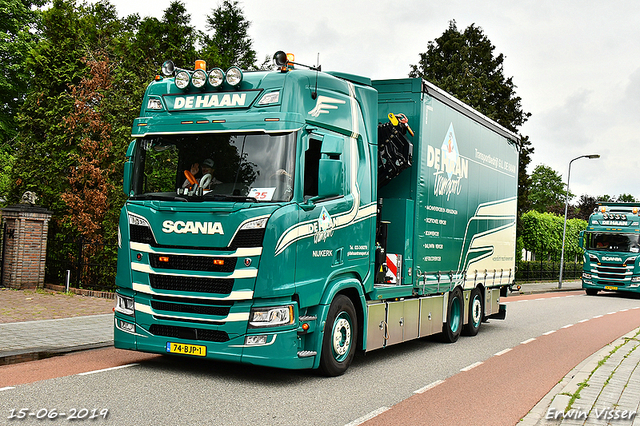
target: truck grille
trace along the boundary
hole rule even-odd
[[[150,254],[149,256],[151,267],[156,268],[164,269],[185,270],[216,272],[233,272],[235,269],[237,258],[221,258],[202,256],[172,255]],[[222,262],[224,264],[215,264],[214,261]],[[161,258],[166,258],[164,261],[160,261]]]
[[[242,230],[237,232],[234,238],[229,247],[230,249],[245,248],[260,247],[262,246],[265,230],[264,228],[260,229]]]
[[[132,242],[154,245],[156,244],[152,233],[150,228],[146,226],[132,225],[131,223],[130,228],[130,238]]]
[[[152,300],[151,305],[154,310],[166,311],[182,313],[199,314],[204,315],[227,316],[230,310],[230,306],[219,306],[213,305],[208,301],[204,301],[203,303],[193,304],[193,300],[188,303],[177,303],[164,301]]]
[[[611,280],[622,281],[631,275],[627,273],[627,267],[623,265],[609,264],[601,264],[596,267],[597,277],[602,280]]]
[[[230,294],[233,288],[234,283],[234,279],[228,279],[196,277],[189,277],[165,275],[159,275],[151,274],[149,277],[151,287],[155,289],[176,291],[191,292],[225,294]]]
[[[227,342],[229,339],[228,335],[225,331],[175,326],[152,324],[149,330],[152,335],[191,340],[196,340],[218,342]]]

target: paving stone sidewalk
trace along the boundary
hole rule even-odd
[[[113,312],[114,300],[102,298],[73,295],[47,290],[16,290],[0,288],[0,365],[34,360],[69,352],[113,345]]]
[[[577,366],[536,405],[518,425],[527,426],[554,426],[599,425],[621,425],[640,426],[640,418],[637,414],[640,410],[640,327],[603,348]]]

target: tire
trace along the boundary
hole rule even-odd
[[[321,373],[326,376],[332,377],[341,375],[347,370],[353,359],[358,338],[357,319],[357,315],[353,304],[349,298],[343,295],[339,295],[334,298],[331,304],[326,320],[322,345],[322,350],[319,368]]]
[[[463,326],[463,315],[464,306],[462,292],[460,288],[456,288],[450,293],[447,305],[447,322],[443,325],[442,340],[446,343],[455,343],[458,339],[461,333]]]
[[[471,292],[468,310],[468,323],[464,327],[463,331],[466,336],[474,336],[478,334],[484,315],[484,307],[482,295],[478,288],[474,288]]]
[[[597,289],[586,288],[585,291],[587,295],[591,296],[595,296],[597,295],[599,290]]]

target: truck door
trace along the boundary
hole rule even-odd
[[[299,223],[308,225],[299,231],[308,236],[299,239],[297,246],[297,258],[296,279],[299,293],[303,286],[319,298],[322,294],[324,284],[334,269],[342,267],[345,263],[346,254],[353,229],[350,225],[357,213],[358,205],[357,195],[352,193],[349,160],[350,154],[350,139],[341,135],[326,133],[320,134],[315,132],[309,135],[308,145],[301,163],[304,168],[303,174],[304,202],[300,204],[300,216]]]

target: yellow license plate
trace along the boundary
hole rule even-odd
[[[610,286],[605,286],[604,289],[607,290],[618,290],[618,287]]]
[[[166,349],[167,353],[173,353],[189,355],[199,356],[206,357],[206,346],[186,344],[179,343],[167,342]]]

